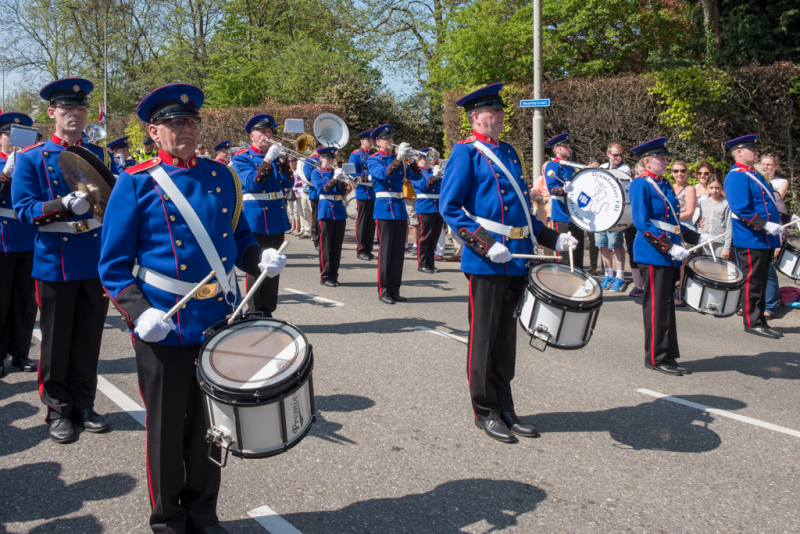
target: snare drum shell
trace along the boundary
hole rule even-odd
[[[699,283],[689,276],[685,276],[682,291],[682,298],[687,305],[693,310],[703,314],[708,314],[720,317],[728,317],[736,313],[740,302],[741,289],[729,290],[731,289],[716,289]]]
[[[532,336],[547,342],[551,346],[564,349],[579,349],[586,345],[591,338],[592,332],[591,323],[595,314],[591,312],[577,312],[561,307],[557,307],[547,303],[535,297],[531,292],[526,290],[524,294],[519,320],[525,332]],[[548,337],[542,333],[535,331],[536,327],[545,327],[552,337]]]
[[[784,245],[779,255],[777,265],[777,270],[786,276],[794,280],[800,280],[800,249],[799,249],[791,245],[791,240],[787,240]]]

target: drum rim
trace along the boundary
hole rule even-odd
[[[543,261],[539,262],[535,262],[526,270],[526,287],[530,288],[534,295],[545,302],[573,310],[576,313],[591,311],[601,306],[603,301],[603,291],[596,279],[578,267],[576,269],[584,274],[598,288],[598,296],[592,300],[577,301],[573,300],[546,292],[537,285],[532,282],[531,272],[536,268],[540,266],[551,265],[558,265],[562,267],[566,267],[557,262],[549,261]]]
[[[798,256],[800,256],[800,248],[793,245],[789,240],[798,240],[800,243],[800,237],[790,237],[785,239],[783,243],[781,254],[782,254],[784,250],[788,250]]]
[[[620,222],[624,213],[628,210],[632,211],[632,206],[630,202],[629,194],[620,185],[620,189],[622,193],[623,199],[627,201],[622,203],[623,207],[614,223],[607,230],[592,230],[583,226],[579,218],[573,216],[569,209],[570,203],[567,196],[566,210],[570,216],[571,221],[584,231],[595,233],[602,232],[619,231],[623,231],[632,225],[632,222],[625,227],[618,230],[614,230]],[[617,181],[619,181],[609,169],[594,167],[593,168],[583,169],[576,173],[570,181],[574,181],[581,173],[588,171],[593,172],[601,171]],[[632,182],[632,178],[627,181]],[[624,207],[628,205],[628,209]]]
[[[721,258],[717,258],[717,262],[724,262],[733,266],[738,271],[741,276],[740,282],[726,282],[712,279],[698,272],[691,267],[692,263],[701,260],[705,261],[711,257],[702,256],[698,256],[690,259],[686,264],[685,269],[685,275],[704,285],[708,285],[715,288],[722,289],[739,289],[744,286],[746,281],[743,271],[733,262]]]

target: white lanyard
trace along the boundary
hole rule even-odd
[[[658,186],[656,182],[649,175],[646,179],[656,190],[657,192],[662,198],[668,207],[672,215],[676,221],[676,228],[680,229],[681,224],[680,220],[677,216],[671,203],[665,195]]]
[[[751,179],[757,183],[766,194],[766,195],[777,209],[777,204],[775,203],[773,191],[768,190],[764,184],[748,171],[744,171]]]

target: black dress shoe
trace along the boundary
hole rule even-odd
[[[101,415],[90,409],[82,409],[72,416],[75,425],[79,426],[83,426],[86,431],[96,433],[101,433],[106,431],[109,429],[109,425],[106,419]]]
[[[228,530],[220,524],[215,524],[217,525],[208,526],[196,531],[197,534],[230,534]]]
[[[331,280],[325,280],[324,282],[323,280],[323,285],[330,287],[335,287],[337,286],[336,282],[335,282]]]
[[[525,423],[518,418],[514,412],[504,412],[500,414],[502,420],[511,431],[513,433],[520,436],[532,438],[536,438],[540,437],[540,434],[536,428],[532,425]]]
[[[784,334],[776,330],[765,324],[763,326],[764,329],[780,338],[785,336],[784,335]]]
[[[37,371],[38,367],[38,361],[33,360],[29,359],[19,359],[11,358],[11,366],[25,372],[32,372]]]
[[[386,304],[390,304],[394,306],[395,302],[391,297],[387,296],[382,296],[378,299],[382,302]]]
[[[515,443],[517,440],[511,431],[501,419],[487,420],[481,420],[475,419],[475,426],[483,430],[487,435],[496,440],[507,443]]]
[[[58,443],[69,443],[75,441],[77,438],[72,422],[69,418],[60,418],[49,422],[49,435],[52,440]]]
[[[693,373],[690,369],[680,365],[675,359],[665,359],[664,362],[670,366],[675,368],[685,375]]]
[[[423,272],[427,274],[434,274],[434,270],[424,266],[422,267],[418,267],[418,271]]]
[[[376,258],[376,256],[371,253],[368,253],[369,256],[371,260],[375,260]]]
[[[772,339],[778,339],[780,336],[775,332],[771,331],[771,329],[760,326],[750,328],[744,326],[744,332]]]
[[[399,302],[407,302],[407,298],[403,297],[402,297],[399,295],[394,295],[391,297],[394,301]]]
[[[438,268],[434,267],[433,270],[434,273],[439,273],[441,272]]]
[[[367,254],[362,252],[357,255],[358,259],[360,259],[366,261],[370,261],[372,258]]]
[[[645,367],[651,369],[667,374],[675,376],[682,376],[683,374],[679,369],[664,362],[656,365],[645,363]]]

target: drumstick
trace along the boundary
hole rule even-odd
[[[165,322],[171,318],[184,305],[195,296],[196,293],[214,277],[216,273],[213,269],[206,277],[202,280],[171,309],[162,317],[162,321]]]
[[[515,259],[553,259],[557,260],[558,256],[539,255],[525,254],[511,254],[512,258]]]
[[[548,171],[547,176],[551,178],[555,178],[558,181],[563,184],[565,184],[565,182],[559,178],[553,170],[549,170],[551,171]]]
[[[234,312],[228,320],[228,324],[232,323],[236,316],[238,316],[244,307],[252,297],[260,285],[266,279],[268,271],[265,269],[254,283],[246,294],[239,306]],[[289,245],[289,241],[284,241],[278,250],[279,255]]]
[[[704,243],[693,247],[686,251],[690,253],[705,246],[710,244],[714,241],[718,240],[727,236],[728,232],[725,233],[720,235],[712,238]]]
[[[785,228],[794,224],[798,224],[799,227],[800,225],[800,220],[796,221],[793,221],[788,223],[784,225],[782,225],[782,228]]]
[[[571,246],[569,249],[570,269],[570,273],[574,273],[573,251],[572,247]],[[571,231],[568,231],[567,234],[572,238]]]

